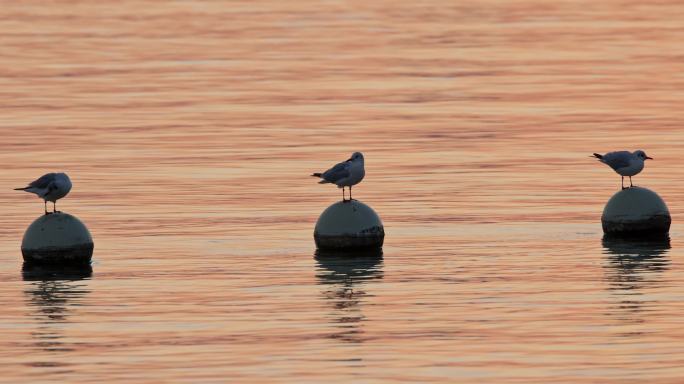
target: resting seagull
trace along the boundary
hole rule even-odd
[[[66,196],[72,188],[71,182],[68,176],[64,173],[49,173],[32,182],[28,186],[14,189],[33,193],[44,200],[45,214],[48,214],[47,207],[47,202],[49,201],[53,202],[53,213],[60,212],[56,210],[56,201],[61,198]]]
[[[641,172],[644,168],[645,160],[652,159],[642,150],[638,150],[633,152],[621,151],[612,152],[602,155],[596,153],[592,154],[601,162],[608,165],[617,173],[622,176],[622,189],[625,189],[624,184],[624,177],[627,176],[630,178],[630,187],[633,187],[631,177]]]
[[[343,201],[347,201],[345,197],[344,187],[349,187],[350,197],[349,201],[352,201],[352,186],[361,182],[365,175],[364,162],[364,158],[362,152],[354,152],[348,160],[337,164],[333,167],[322,173],[314,173],[310,176],[318,177],[322,179],[318,184],[332,183],[343,189]]]

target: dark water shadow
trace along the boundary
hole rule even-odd
[[[363,341],[363,334],[362,323],[365,318],[362,311],[362,306],[365,299],[369,294],[363,289],[367,281],[383,279],[383,255],[382,250],[348,252],[350,253],[328,252],[317,250],[315,256],[317,267],[316,276],[319,284],[323,288],[322,293],[330,303],[333,309],[331,318],[333,326],[340,331],[334,333],[329,337],[351,343],[358,343]]]
[[[609,283],[608,288],[611,293],[619,298],[617,305],[611,308],[611,314],[628,323],[639,323],[644,322],[643,313],[658,304],[652,300],[645,299],[644,294],[646,290],[663,286],[663,273],[670,268],[670,261],[668,254],[671,247],[669,237],[660,239],[640,240],[633,240],[609,238],[604,237],[602,241],[604,260],[605,280]]]
[[[82,299],[91,292],[88,288],[88,283],[92,276],[92,269],[90,265],[85,266],[55,267],[24,264],[22,274],[25,285],[26,304],[31,313],[31,317],[36,321],[37,327],[31,334],[34,340],[36,348],[47,352],[60,353],[72,351],[74,349],[63,342],[64,336],[63,331],[64,325],[69,323],[74,308],[82,304]],[[48,361],[40,361],[29,364],[36,366],[62,366],[65,364]]]

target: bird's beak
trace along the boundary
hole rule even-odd
[[[654,158],[647,156],[646,155],[645,159],[651,159],[651,160]]]

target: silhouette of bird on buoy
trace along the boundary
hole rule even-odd
[[[639,173],[643,170],[645,164],[645,160],[652,159],[642,150],[638,150],[633,152],[625,151],[621,151],[611,152],[604,155],[596,153],[593,154],[599,161],[609,166],[622,177],[622,189],[625,189],[624,182],[624,177],[627,176],[630,180],[630,187],[633,187],[631,177]]]
[[[362,152],[354,152],[348,160],[337,164],[323,173],[314,173],[310,176],[321,178],[320,184],[333,183],[343,190],[343,201],[352,201],[352,186],[357,184],[362,181],[365,175],[364,162],[364,158]],[[349,187],[349,200],[346,200],[344,187]]]
[[[56,206],[56,201],[66,196],[72,188],[72,184],[68,176],[64,173],[49,173],[42,176],[25,187],[21,188],[15,188],[15,190],[20,190],[36,194],[39,197],[44,200],[44,204],[45,214],[53,213],[57,213]],[[47,207],[47,201],[53,202],[53,212],[48,212]]]

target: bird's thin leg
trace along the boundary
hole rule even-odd
[[[352,195],[352,186],[349,186],[350,197],[350,201],[353,200]]]
[[[44,208],[46,216],[48,214],[47,207],[47,200],[44,200]]]
[[[633,187],[631,176],[629,176],[630,182],[630,187]]]
[[[53,204],[53,213],[59,212],[56,210],[56,201],[54,201]]]
[[[342,189],[343,195],[343,202],[346,201],[345,190],[343,185]]]
[[[624,184],[624,176],[621,176],[621,185],[622,189],[625,189]]]

